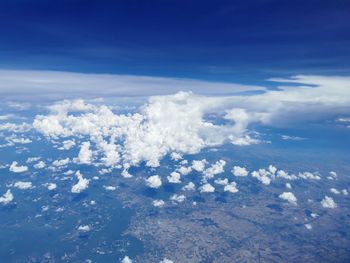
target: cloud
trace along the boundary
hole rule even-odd
[[[9,188],[3,196],[0,196],[0,204],[6,205],[13,201],[14,197],[13,194],[12,194],[10,189]]]
[[[78,227],[78,231],[83,232],[89,232],[91,229],[92,228],[88,225],[81,225]]]
[[[146,180],[146,184],[151,188],[159,188],[162,184],[162,183],[161,179],[159,175],[155,175],[148,177]]]
[[[67,165],[70,161],[70,160],[69,158],[65,158],[65,159],[56,160],[51,164],[54,166],[59,167]]]
[[[210,112],[217,113],[216,109],[221,106],[220,99],[203,97],[189,93],[182,92],[174,95],[151,97],[147,103],[141,107],[137,113],[127,115],[114,113],[110,107],[104,105],[98,106],[85,103],[81,101],[61,102],[50,107],[50,115],[37,115],[32,126],[48,138],[56,139],[60,137],[64,138],[68,136],[88,136],[100,154],[100,160],[107,166],[116,166],[121,163],[126,167],[145,161],[147,166],[158,167],[161,159],[166,155],[175,152],[182,154],[191,154],[198,153],[202,148],[220,145],[227,141],[231,141],[230,136],[246,138],[245,129],[237,129],[236,126],[246,126],[231,122],[221,125],[214,124],[205,119],[205,115]]]
[[[0,97],[8,101],[15,100],[30,101],[37,100],[42,101],[81,98],[111,97],[169,95],[184,90],[190,90],[199,94],[214,94],[218,95],[238,93],[247,91],[264,90],[264,88],[257,86],[252,86],[228,83],[213,82],[189,79],[139,76],[125,75],[99,74],[91,74],[64,72],[57,71],[9,70],[0,70]]]
[[[280,198],[287,201],[292,204],[295,205],[297,205],[297,199],[293,193],[291,192],[283,192],[283,193],[279,195],[279,199]]]
[[[195,184],[193,182],[189,182],[189,183],[184,186],[183,186],[182,190],[189,191],[194,191],[195,189]]]
[[[92,158],[92,151],[90,149],[90,142],[83,142],[81,145],[81,147],[78,156],[78,162],[82,164],[91,164]]]
[[[334,193],[335,194],[340,194],[340,191],[335,188],[330,188],[330,192]]]
[[[176,172],[172,172],[169,177],[168,175],[167,178],[169,183],[174,183],[176,184],[181,183],[181,174]]]
[[[323,198],[325,199],[322,199],[321,203],[322,207],[327,208],[328,208],[332,209],[337,207],[337,205],[334,201],[333,198],[327,196],[327,195]]]
[[[170,199],[172,201],[180,203],[184,202],[186,199],[187,198],[183,195],[179,195],[175,194],[171,196]]]
[[[173,261],[166,258],[165,258],[158,263],[175,263]]]
[[[211,184],[207,183],[203,185],[199,188],[199,189],[201,193],[211,193],[215,191],[215,189]]]
[[[15,187],[19,189],[22,189],[23,190],[32,188],[32,184],[31,182],[27,182],[19,181],[15,183],[14,186]]]
[[[156,207],[160,207],[164,206],[165,202],[162,200],[153,200],[152,204],[154,204],[152,205]]]
[[[132,263],[133,261],[127,256],[126,256],[122,259],[121,263]]]
[[[193,160],[192,163],[192,169],[193,169],[198,172],[203,172],[205,168],[205,165],[208,163],[206,159],[201,159],[203,160]]]
[[[47,183],[46,186],[49,191],[55,190],[57,188],[57,184],[55,183]]]
[[[258,179],[259,181],[265,185],[269,185],[271,182],[271,177],[270,179],[271,173],[267,171],[264,169],[259,169],[258,171],[254,171],[251,173],[252,177],[254,177]]]
[[[220,160],[213,164],[203,172],[203,180],[205,181],[212,178],[216,175],[224,172],[224,168],[226,164],[226,161],[222,160]]]
[[[33,166],[33,167],[37,169],[42,169],[46,167],[46,166],[45,162],[41,161],[40,161]]]
[[[261,142],[260,135],[249,129],[256,123],[271,126],[283,126],[298,125],[312,121],[334,119],[336,115],[346,116],[350,111],[350,77],[322,76],[304,76],[300,75],[287,79],[270,79],[282,83],[276,90],[265,89],[263,93],[240,94],[220,96],[215,96],[210,92],[200,95],[189,92],[179,92],[174,95],[153,96],[136,111],[128,114],[118,114],[113,111],[113,107],[97,104],[88,104],[82,100],[66,101],[58,103],[52,106],[48,115],[37,115],[32,125],[44,135],[51,138],[74,136],[85,136],[89,138],[92,146],[96,148],[99,160],[107,166],[114,167],[121,165],[128,167],[145,162],[147,166],[157,167],[164,156],[175,153],[180,155],[197,153],[207,147],[215,147],[227,142],[237,145],[243,146]],[[44,81],[33,81],[33,86],[59,79],[56,74],[52,72],[47,75],[38,74],[38,80],[43,76]],[[179,91],[171,85],[169,89],[155,90],[144,96],[167,94]],[[197,92],[194,84],[187,86],[183,84],[181,90]],[[208,115],[218,117],[218,122],[211,121]],[[258,177],[268,184],[268,176]],[[104,89],[98,89],[100,96],[104,96]],[[68,75],[68,80],[74,79],[77,75]],[[135,95],[142,95],[139,90],[135,89]],[[89,93],[89,87],[86,92],[79,93],[84,95]],[[27,74],[25,78],[30,80],[31,75]],[[138,84],[147,86],[147,81]],[[73,81],[78,87],[82,83]],[[134,87],[130,87],[131,93]]]
[[[72,186],[71,191],[73,193],[80,193],[87,189],[89,185],[90,180],[82,177],[84,176],[79,172],[81,171],[77,171],[76,173],[77,179],[78,177],[78,182],[74,185]]]
[[[234,174],[232,175],[239,176],[243,177],[248,175],[248,170],[247,172],[246,168],[238,166],[234,166],[231,172]]]
[[[68,150],[72,148],[72,147],[76,145],[75,141],[73,140],[66,140],[61,143],[63,144],[62,147],[57,148],[60,150]]]
[[[17,166],[18,164],[18,162],[14,161],[10,166],[9,170],[12,172],[16,173],[20,173],[28,171],[28,167],[26,166]]]
[[[239,191],[237,187],[237,186],[236,182],[231,182],[230,184],[226,185],[225,184],[224,191],[227,192],[235,193]]]

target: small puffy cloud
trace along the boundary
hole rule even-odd
[[[180,174],[185,175],[189,174],[192,170],[192,169],[193,168],[189,167],[182,166],[177,169],[177,170]]]
[[[204,178],[204,179],[208,179],[212,178],[216,175],[224,172],[224,168],[226,164],[226,161],[222,160],[220,160],[213,164],[203,172]]]
[[[115,191],[116,189],[116,187],[114,186],[102,186],[106,189],[104,190],[111,191]]]
[[[167,176],[168,182],[171,183],[181,183],[181,174],[176,172],[173,172],[169,175],[171,176]]]
[[[335,194],[340,194],[340,191],[335,188],[330,188],[330,192],[334,193]]]
[[[42,169],[46,167],[46,166],[45,162],[41,161],[40,161],[33,166],[33,167],[37,169]]]
[[[224,185],[228,185],[229,182],[227,178],[223,179],[216,179],[214,182],[217,184],[222,185],[226,186]]]
[[[320,180],[321,178],[318,174],[314,174],[309,172],[302,172],[304,173],[299,173],[298,176],[299,177],[303,179],[310,180]]]
[[[278,198],[285,200],[294,205],[297,205],[297,199],[293,193],[291,192],[284,192],[278,196],[280,197]]]
[[[62,142],[62,147],[57,148],[60,150],[69,150],[76,145],[75,141],[73,140],[66,140]]]
[[[284,140],[300,141],[305,140],[305,138],[300,137],[296,136],[282,135],[281,134],[281,138]]]
[[[14,186],[15,187],[19,189],[25,190],[26,189],[32,188],[32,182],[27,182],[19,181],[15,183]]]
[[[76,173],[77,179],[78,177],[78,182],[74,185],[72,186],[71,191],[73,193],[80,193],[87,189],[89,185],[90,180],[83,178],[83,175],[79,172],[81,171],[77,171]]]
[[[175,263],[173,261],[166,258],[165,258],[158,263]]]
[[[40,160],[42,158],[40,157],[29,157],[28,159],[27,157],[26,163],[32,163]]]
[[[271,174],[267,171],[264,169],[259,169],[258,171],[254,171],[251,173],[252,177],[257,178],[259,181],[265,185],[269,185],[271,182],[271,177],[270,179]]]
[[[32,143],[32,140],[31,140],[27,138],[11,138],[11,140],[10,138],[11,142],[19,144],[27,144]]]
[[[92,151],[90,149],[90,142],[83,142],[80,149],[78,156],[78,162],[82,164],[91,164],[92,158]]]
[[[285,185],[287,187],[285,188],[292,189],[292,187],[290,183],[286,183]]]
[[[18,133],[24,133],[29,131],[33,128],[32,127],[30,124],[26,123],[19,124],[11,123],[3,123],[5,124],[0,124],[0,131],[4,131]]]
[[[14,197],[13,194],[12,194],[10,189],[9,188],[3,196],[0,196],[0,204],[6,205],[13,201]]]
[[[57,184],[55,183],[50,183],[46,184],[47,189],[51,191],[56,189],[57,188]]]
[[[162,200],[153,200],[152,204],[154,204],[152,205],[156,207],[160,207],[164,206],[165,202]]]
[[[131,175],[127,169],[124,169],[121,173],[121,175],[125,178],[132,178],[133,177],[132,173]]]
[[[187,191],[194,191],[195,189],[195,184],[193,182],[190,182],[181,188],[184,190]]]
[[[282,178],[288,180],[297,180],[298,178],[297,176],[293,174],[289,174],[283,170],[278,170],[277,175],[278,178]]]
[[[16,173],[20,173],[28,171],[28,167],[26,166],[18,166],[18,162],[14,161],[10,166],[9,170],[12,172]]]
[[[89,232],[91,229],[92,228],[88,225],[81,225],[78,227],[78,231],[83,232]]]
[[[238,166],[234,166],[231,172],[234,174],[232,175],[239,176],[243,177],[248,175],[248,170],[247,172],[246,168]]]
[[[237,187],[237,186],[236,182],[231,182],[230,184],[226,185],[225,184],[224,191],[227,192],[235,193],[239,191]]]
[[[179,195],[175,194],[171,196],[170,199],[172,201],[180,203],[184,202],[186,200],[186,196],[182,195]]]
[[[324,199],[322,199],[321,203],[322,207],[326,208],[330,208],[332,209],[337,207],[337,205],[334,201],[333,198],[326,196],[325,195]]]
[[[211,184],[207,183],[203,185],[199,188],[201,193],[211,193],[215,191],[215,189]]]
[[[133,261],[127,256],[126,256],[122,259],[121,263],[132,263]]]
[[[60,167],[67,165],[70,161],[70,159],[68,158],[64,158],[66,159],[55,160],[52,164],[53,166]]]
[[[162,183],[161,179],[159,175],[154,175],[152,176],[151,176],[146,179],[146,183],[148,187],[157,189],[158,188],[162,185]]]
[[[206,159],[201,159],[203,160],[193,160],[192,163],[192,169],[193,169],[198,172],[203,172],[205,168],[205,165],[208,163]]]
[[[271,165],[269,165],[268,169],[271,174],[275,174],[277,170],[277,168],[275,166]]]
[[[306,229],[311,230],[312,229],[312,225],[309,223],[308,223],[304,225]]]
[[[342,194],[346,196],[348,195],[348,193],[347,189],[343,189],[342,191],[341,189]]]

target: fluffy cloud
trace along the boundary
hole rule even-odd
[[[236,176],[247,176],[248,174],[248,170],[247,172],[246,168],[238,166],[234,166],[232,170],[232,173]]]
[[[57,148],[60,150],[68,150],[72,148],[72,147],[76,145],[75,141],[71,140],[66,140],[62,142],[62,147]]]
[[[0,204],[6,205],[13,201],[14,197],[13,194],[12,194],[10,189],[9,188],[3,196],[0,196]]]
[[[203,172],[205,168],[206,163],[207,165],[207,160],[205,159],[201,159],[203,160],[193,160],[192,163],[192,169],[193,169],[198,172]]]
[[[41,169],[45,168],[46,164],[44,163],[46,162],[40,161],[33,166],[33,167],[37,169]]]
[[[258,171],[254,171],[251,173],[252,177],[254,177],[258,179],[259,181],[265,185],[269,185],[271,182],[271,177],[270,179],[271,173],[267,171],[264,169],[259,169]]]
[[[184,186],[183,187],[182,189],[186,191],[194,191],[195,189],[195,184],[192,182],[190,182]]]
[[[83,142],[80,149],[78,156],[78,162],[82,164],[90,164],[92,160],[92,151],[90,149],[90,142]]]
[[[176,172],[172,172],[169,177],[168,175],[167,178],[170,184],[171,183],[181,183],[181,174]]]
[[[71,191],[73,193],[80,193],[87,189],[89,185],[90,180],[82,177],[84,176],[79,172],[81,171],[77,171],[76,174],[78,181],[75,185],[72,186]]]
[[[146,183],[148,187],[153,188],[159,188],[162,184],[162,183],[161,179],[159,175],[154,175],[152,176],[151,176],[146,179]]]
[[[161,207],[164,206],[165,202],[162,200],[153,200],[152,204],[153,202],[153,206],[157,207]]]
[[[280,198],[287,201],[292,204],[295,205],[297,204],[297,199],[293,193],[291,192],[283,192],[283,193],[279,195],[279,199]]]
[[[26,189],[32,188],[32,184],[31,182],[27,182],[19,181],[15,183],[14,186],[15,187],[19,189],[25,190]]]
[[[57,184],[55,183],[50,183],[46,184],[47,189],[50,191],[55,190],[57,188]]]
[[[211,184],[207,183],[203,185],[199,188],[201,193],[211,193],[215,191],[215,189]]]
[[[332,209],[337,207],[337,205],[334,201],[333,198],[326,196],[325,195],[324,199],[322,199],[321,203],[322,207],[326,208],[330,208]]]
[[[148,102],[140,108],[139,112],[127,115],[118,115],[105,105],[99,106],[87,104],[82,101],[67,101],[56,104],[50,108],[50,115],[37,115],[32,125],[44,135],[50,138],[73,136],[89,136],[91,141],[96,147],[98,152],[102,155],[101,160],[108,166],[114,166],[121,162],[126,167],[145,161],[147,166],[156,167],[162,158],[169,153],[188,154],[198,153],[203,148],[219,145],[230,140],[230,136],[246,138],[246,130],[242,128],[237,129],[238,124],[240,128],[248,124],[245,120],[243,124],[230,122],[223,125],[214,124],[204,119],[207,113],[217,113],[222,107],[221,98],[203,97],[189,93],[181,92],[171,96],[163,96],[151,97]],[[196,169],[201,170],[204,163],[195,162]]]
[[[186,199],[187,198],[183,195],[179,195],[175,194],[171,196],[170,199],[172,201],[180,203],[184,202]]]
[[[237,186],[236,182],[231,182],[230,184],[226,185],[225,184],[224,191],[227,192],[235,193],[239,191],[237,187]]]
[[[28,167],[26,166],[18,166],[18,162],[14,161],[10,166],[9,170],[12,172],[16,173],[20,173],[28,171]]]
[[[126,256],[122,259],[121,263],[132,263],[133,261],[127,256]]]
[[[70,161],[70,160],[69,158],[65,158],[65,159],[56,160],[51,164],[54,166],[59,167],[67,165]]]
[[[208,179],[212,178],[216,175],[224,172],[224,168],[226,164],[226,161],[222,160],[220,160],[213,164],[203,172],[203,180],[206,181]]]

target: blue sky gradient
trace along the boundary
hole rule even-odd
[[[78,0],[42,1],[13,0],[0,2],[0,67],[7,69],[29,69],[146,75],[196,78],[219,81],[233,81],[243,83],[256,84],[265,78],[298,74],[346,75],[350,72],[350,1],[331,1],[277,1],[273,0],[255,1],[174,1],[170,0],[156,1],[82,1]]]

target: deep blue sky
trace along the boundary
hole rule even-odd
[[[196,1],[164,0],[160,1],[130,0],[125,1],[53,0],[1,0],[0,5],[0,68],[23,69],[43,69],[88,72],[101,72],[189,77],[205,79],[242,82],[253,82],[267,77],[297,74],[328,74],[337,75],[350,73],[350,1],[325,0],[286,0]]]

